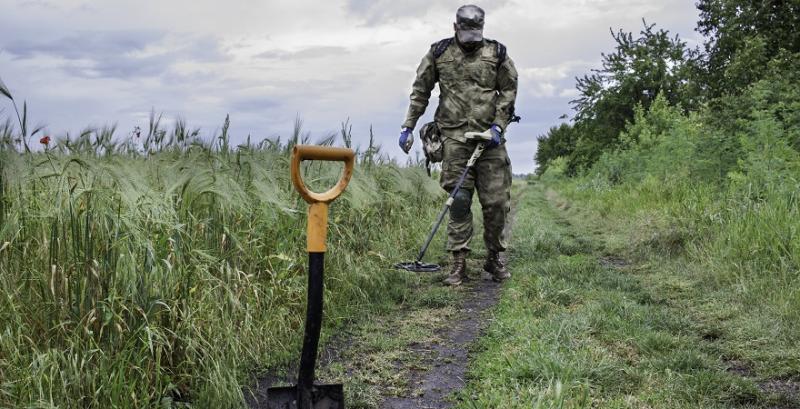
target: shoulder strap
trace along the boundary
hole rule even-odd
[[[495,55],[498,59],[497,66],[497,70],[504,63],[507,57],[507,50],[505,46],[500,42],[495,40],[487,39],[487,42],[494,44],[495,48]]]
[[[433,44],[432,45],[434,59],[438,59],[446,50],[453,42],[453,38],[451,37],[439,41]]]
[[[500,42],[496,42],[496,55],[498,58],[498,67],[506,60],[507,56],[507,50],[505,46],[501,43]]]
[[[499,41],[486,39],[489,42],[495,44],[495,54],[498,59],[497,66],[497,70],[499,71],[500,66],[504,63],[507,58],[507,50],[505,46],[501,43]],[[513,102],[508,108],[509,119],[509,123],[520,122],[521,117],[515,114],[515,107]]]

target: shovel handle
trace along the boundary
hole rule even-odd
[[[296,189],[308,204],[319,203],[329,203],[336,199],[345,189],[348,184],[352,174],[355,158],[354,153],[351,149],[330,147],[311,145],[295,145],[293,149],[291,164],[291,175],[292,181]],[[323,193],[318,193],[310,191],[304,183],[300,170],[300,163],[304,160],[340,161],[345,163],[343,174],[336,185],[329,190]]]
[[[306,202],[310,204],[308,212],[307,241],[307,252],[312,253],[324,253],[326,249],[326,242],[328,219],[328,204],[342,194],[347,186],[352,176],[355,159],[354,153],[351,149],[309,145],[294,145],[291,162],[291,178],[294,186]],[[302,178],[300,164],[303,160],[344,161],[344,171],[338,182],[330,189],[323,193],[317,193],[309,190]]]

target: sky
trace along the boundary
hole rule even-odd
[[[342,122],[350,120],[355,144],[366,145],[371,127],[383,151],[402,163],[406,160],[396,141],[405,115],[416,67],[433,42],[452,36],[455,11],[464,1],[396,0],[214,0],[0,0],[0,76],[17,100],[27,100],[32,123],[47,125],[46,132],[54,136],[117,123],[117,137],[128,137],[136,125],[146,129],[151,110],[162,113],[167,122],[182,118],[209,139],[219,132],[226,115],[230,114],[232,140],[237,142],[289,136],[298,116],[314,141],[339,130]],[[601,54],[615,48],[609,29],[639,33],[644,20],[678,35],[692,47],[701,42],[694,29],[699,16],[692,0],[497,0],[474,3],[486,10],[485,36],[504,43],[520,74],[516,108],[523,121],[507,129],[507,145],[514,173],[533,172],[537,137],[574,114],[568,101],[576,98],[575,79],[600,66]],[[431,120],[438,100],[434,97],[420,124]],[[0,106],[6,116],[13,108],[3,99]],[[422,148],[417,140],[411,155]]]

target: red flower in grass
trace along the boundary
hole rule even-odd
[[[49,145],[51,139],[49,136],[45,136],[40,139],[40,143],[47,146],[48,145]]]

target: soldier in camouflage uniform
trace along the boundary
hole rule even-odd
[[[484,268],[497,282],[511,277],[499,254],[506,250],[504,231],[510,208],[511,167],[505,146],[504,131],[514,116],[514,107],[517,91],[517,73],[512,60],[506,54],[504,46],[496,41],[483,38],[484,11],[476,6],[468,5],[459,8],[456,15],[455,36],[433,44],[419,65],[410,98],[411,102],[400,136],[400,145],[407,154],[414,138],[409,136],[426,109],[433,87],[439,82],[440,100],[435,115],[435,121],[442,132],[444,147],[440,185],[449,192],[454,188],[476,146],[476,142],[466,140],[464,134],[469,131],[483,132],[490,128],[493,137],[483,154],[471,170],[451,206],[448,224],[447,250],[453,253],[453,267],[444,283],[457,286],[467,278],[465,261],[473,231],[471,207],[473,192],[477,190],[484,221],[484,240],[488,253]]]

